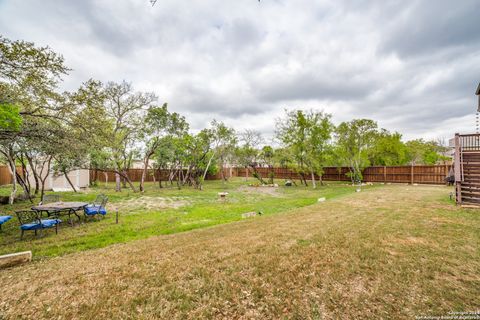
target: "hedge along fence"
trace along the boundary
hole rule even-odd
[[[451,165],[421,165],[419,166],[382,166],[368,167],[364,169],[363,174],[364,182],[391,183],[445,184],[445,178],[450,171]],[[274,179],[299,179],[300,175],[292,169],[286,168],[269,168],[261,167],[256,170],[266,180],[273,171]],[[321,180],[328,181],[352,181],[348,175],[351,170],[347,167],[325,167]],[[224,168],[224,177],[247,177],[252,178],[253,171],[249,168]],[[113,172],[105,172],[90,170],[90,181],[94,181],[105,182],[107,176],[109,182],[115,182],[115,176]],[[160,177],[162,181],[168,180],[169,170],[149,170],[145,181],[149,182],[158,181]],[[134,182],[140,182],[143,169],[130,169],[128,172],[129,178]],[[221,171],[214,175],[207,175],[207,180],[218,180],[222,178]],[[310,180],[310,174],[305,174],[305,179]],[[315,179],[319,179],[318,174]]]

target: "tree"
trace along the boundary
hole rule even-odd
[[[124,81],[120,83],[111,82],[106,85],[105,92],[106,114],[111,119],[113,126],[112,130],[109,134],[111,138],[109,150],[114,171],[116,175],[116,191],[120,191],[121,187],[120,183],[122,178],[128,183],[135,193],[136,189],[127,174],[134,156],[138,150],[136,150],[136,142],[140,134],[140,130],[143,126],[144,116],[145,111],[151,104],[157,100],[156,96],[152,93],[134,92],[131,84]]]
[[[51,132],[55,131],[68,112],[62,104],[58,103],[61,99],[60,95],[56,93],[57,85],[63,75],[67,73],[68,69],[64,64],[63,57],[54,52],[47,47],[37,47],[32,43],[21,41],[12,41],[0,36],[0,129],[0,152],[8,163],[12,176],[12,190],[9,200],[11,204],[16,196],[18,181],[24,190],[24,194],[30,197],[29,183],[16,173],[16,163],[21,156],[24,145],[31,145],[33,141],[47,142],[51,137]]]
[[[305,172],[310,172],[312,184],[315,189],[316,187],[315,174],[322,175],[325,157],[325,153],[330,140],[333,129],[333,125],[331,122],[331,115],[322,112],[295,110],[296,111],[286,112],[285,118],[277,120],[277,135],[284,146],[291,150],[291,152],[298,166],[303,182],[307,185],[305,176]]]
[[[183,117],[176,113],[169,113],[166,102],[162,107],[154,106],[150,106],[145,117],[145,123],[143,131],[141,135],[144,141],[145,148],[143,154],[143,170],[139,188],[142,193],[144,190],[144,183],[148,170],[150,158],[157,152],[158,148],[162,147],[163,138],[168,135],[175,136],[181,136],[187,133],[189,127],[184,117]]]
[[[372,146],[378,133],[377,130],[377,123],[368,119],[355,119],[349,122],[342,122],[336,129],[336,149],[337,155],[342,162],[350,167],[350,176],[353,183],[360,183],[363,177],[362,172],[365,167],[369,165],[368,151]]]
[[[205,133],[209,136],[211,144],[211,150],[206,167],[205,168],[202,179],[204,180],[215,156],[217,156],[221,166],[222,174],[223,181],[225,181],[224,171],[224,167],[227,157],[234,148],[236,143],[236,138],[234,129],[227,127],[223,122],[219,122],[214,119],[211,123],[211,129],[206,129]]]
[[[369,152],[369,160],[372,165],[388,166],[403,165],[408,162],[407,155],[407,148],[401,140],[401,134],[396,132],[395,133],[391,133],[384,129],[382,129],[377,136],[374,142],[374,144]]]
[[[242,144],[235,149],[235,155],[237,162],[246,168],[246,176],[248,173],[248,169],[251,168],[253,172],[253,176],[262,184],[267,184],[260,174],[257,169],[258,163],[258,159],[260,155],[260,145],[263,144],[264,140],[260,132],[254,130],[250,130],[248,129],[240,134],[239,140]],[[245,178],[247,179],[247,175]]]
[[[204,129],[195,135],[186,135],[184,140],[186,153],[184,155],[185,162],[188,163],[188,169],[184,177],[183,182],[185,183],[187,180],[196,188],[202,189],[202,183],[211,166],[211,160],[214,154],[211,148],[212,144],[212,131],[208,129]]]
[[[447,149],[438,142],[434,141],[426,141],[422,139],[417,139],[406,142],[407,155],[408,161],[413,165],[420,164],[431,165],[435,164],[440,161],[448,158],[442,155]]]
[[[274,183],[274,171],[273,171],[275,152],[273,148],[272,147],[267,145],[268,146],[265,146],[261,149],[260,156],[264,163],[268,166],[269,170],[268,179],[269,177],[269,183],[272,184]]]

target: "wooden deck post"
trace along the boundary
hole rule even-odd
[[[455,184],[456,190],[456,201],[457,205],[462,203],[461,184],[462,180],[461,165],[461,161],[460,152],[461,154],[460,138],[459,133],[455,133],[455,144],[454,165]]]

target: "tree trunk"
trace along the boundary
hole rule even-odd
[[[226,181],[227,181],[226,176],[225,174],[223,165],[222,164],[221,171],[222,184],[225,185]]]
[[[29,176],[29,172],[28,172],[24,156],[22,153],[21,158],[21,164],[23,176],[23,178],[25,185],[24,191],[28,192],[28,198],[30,198],[31,192],[31,186]]]
[[[44,177],[40,176],[41,180],[41,189],[40,198],[42,201],[45,191],[45,184],[46,180],[50,174],[50,166],[52,158],[50,155],[46,163],[46,168],[47,172]],[[42,171],[45,169],[45,161],[43,164]]]
[[[105,181],[105,187],[108,187],[108,172],[104,171],[106,172],[102,172],[104,173]]]
[[[206,177],[207,173],[213,159],[214,155],[214,153],[213,153],[208,162],[204,172],[202,181],[204,181]]]
[[[30,193],[30,189],[27,183],[26,182],[18,172],[16,172],[16,176],[17,182],[22,188],[24,192],[24,197],[29,199],[32,203],[32,201]]]
[[[62,172],[64,175],[67,181],[72,188],[75,193],[77,192],[77,190],[68,176],[68,174],[64,169]]]
[[[305,186],[308,187],[308,184],[306,179],[305,174],[303,171],[301,174],[301,177]]]
[[[116,187],[115,190],[117,192],[121,192],[121,181],[120,174],[117,172],[115,172]]]
[[[26,157],[33,175],[35,184],[35,188],[34,195],[37,195],[39,191],[40,187],[39,178],[36,166],[34,165],[33,160],[31,157],[27,156]]]
[[[311,170],[311,177],[312,181],[313,189],[316,189],[316,184],[315,175],[313,170]]]
[[[9,204],[13,204],[16,196],[17,190],[17,182],[16,171],[15,162],[10,153],[9,151],[7,155],[8,167],[10,172],[12,176],[12,189],[9,198]]]
[[[127,183],[131,188],[133,192],[137,192],[137,191],[135,187],[130,179],[126,170],[122,172],[122,178],[123,178],[125,182],[125,186]]]
[[[150,155],[151,154],[147,154],[144,160],[144,167],[142,173],[141,179],[139,187],[140,192],[144,192],[144,183],[146,176],[148,172],[148,166]]]

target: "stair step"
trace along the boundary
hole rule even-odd
[[[459,186],[463,189],[463,188],[472,189],[479,189],[480,191],[480,184],[476,183],[463,183]]]
[[[476,209],[480,208],[480,204],[476,204],[477,203],[473,204],[462,204],[461,207],[464,208]]]
[[[466,186],[462,186],[461,189],[463,193],[463,191],[468,192],[476,192],[480,193],[480,188],[478,187]]]
[[[462,203],[476,203],[480,204],[480,198],[464,196],[462,194]]]
[[[463,192],[462,190],[462,199],[468,198],[471,199],[478,199],[479,203],[480,201],[480,195],[479,193],[475,193]]]
[[[468,188],[479,188],[480,190],[480,183],[467,182],[465,181],[460,185],[463,189],[463,187]]]
[[[463,180],[462,184],[467,183],[474,184],[478,184],[480,183],[480,179],[468,178],[464,178],[464,182]]]

